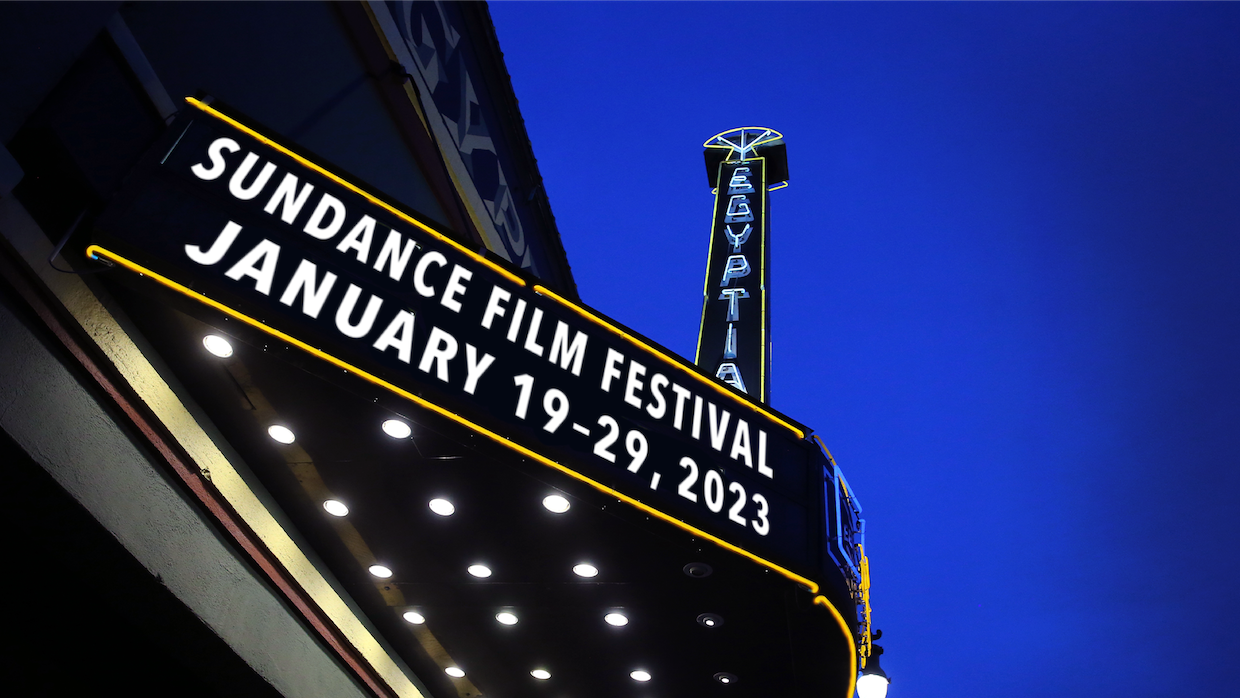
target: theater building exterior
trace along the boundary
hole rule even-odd
[[[115,690],[131,695],[518,697],[793,696],[847,698],[870,651],[868,585],[859,506],[838,467],[811,430],[766,405],[766,340],[734,340],[752,297],[742,279],[765,260],[765,196],[770,152],[713,145],[706,158],[718,190],[721,294],[704,313],[720,349],[694,364],[591,309],[579,297],[484,3],[99,3],[0,4],[0,447],[5,475],[3,518],[9,532],[7,629],[18,646],[5,656],[11,678],[48,695]]]

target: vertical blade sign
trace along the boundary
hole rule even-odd
[[[762,402],[769,402],[769,322],[767,286],[768,250],[766,160],[763,156],[720,162],[696,364],[720,380]]]

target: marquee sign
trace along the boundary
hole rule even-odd
[[[656,516],[758,561],[816,590],[818,585],[801,575],[817,573],[819,559],[812,533],[821,528],[821,472],[799,426],[723,386],[623,328],[459,244],[425,222],[252,129],[221,110],[193,99],[99,221],[89,255],[115,263],[284,340],[538,461],[618,497]]]

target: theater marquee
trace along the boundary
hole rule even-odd
[[[418,219],[243,124],[224,110],[191,99],[165,138],[98,223],[90,255],[127,268],[195,300],[214,307],[530,457],[817,589],[805,574],[815,574],[820,557],[821,473],[799,426],[723,386],[602,317],[463,246]],[[744,317],[746,299],[741,285],[724,283],[728,305]],[[731,243],[746,250],[742,224]],[[729,183],[747,175],[732,167]],[[728,278],[747,278],[737,266]],[[756,186],[761,172],[750,171]]]

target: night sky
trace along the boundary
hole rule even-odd
[[[1240,651],[1232,625],[1240,616],[1240,20],[1239,4],[897,3],[497,3],[491,12],[583,301],[691,359],[695,348],[712,205],[700,144],[717,132],[740,126],[768,126],[786,134],[792,186],[772,194],[773,406],[816,430],[834,454],[865,508],[875,625],[883,630],[892,698],[1237,695],[1228,668]]]

